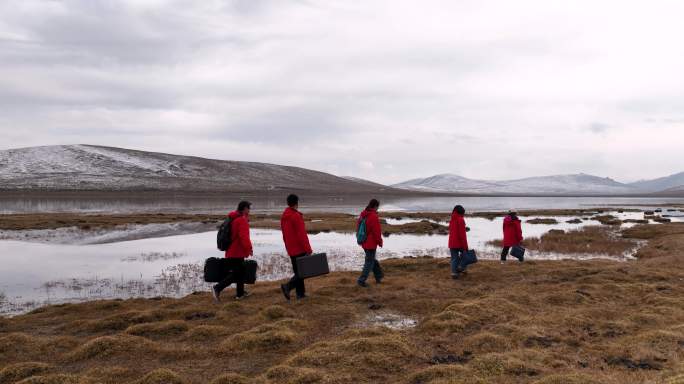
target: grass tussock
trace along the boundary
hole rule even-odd
[[[596,380],[590,376],[583,374],[553,374],[555,375],[550,375],[534,382],[534,384],[603,384],[604,382]]]
[[[124,330],[133,325],[162,320],[162,315],[156,312],[131,311],[112,315],[102,319],[90,320],[77,320],[64,326],[65,330],[71,331],[73,333],[110,333]],[[104,310],[111,309],[106,307]]]
[[[140,324],[131,326],[125,330],[125,333],[132,335],[148,337],[159,337],[178,336],[188,331],[189,327],[185,321],[177,320],[171,320],[169,321]]]
[[[260,311],[260,313],[265,319],[272,320],[276,320],[286,318],[290,318],[294,317],[294,313],[290,310],[280,305],[272,305],[267,307]]]
[[[287,366],[288,365],[280,365],[271,368],[266,372],[265,377],[272,383],[297,384],[312,384],[321,382],[325,376],[323,373],[313,369],[304,368]]]
[[[301,336],[301,330],[305,328],[305,323],[301,321],[290,319],[283,319],[271,324],[266,324],[258,326],[247,331],[236,334],[230,337],[220,344],[220,351],[227,353],[234,351],[268,351],[277,350],[287,346],[295,342]]]
[[[410,375],[408,381],[409,384],[429,384],[452,383],[473,383],[473,381],[466,381],[471,374],[467,368],[459,365],[436,365],[431,367],[424,369]]]
[[[354,332],[346,335],[341,340],[327,341],[318,343],[295,354],[288,362],[291,366],[323,370],[332,370],[353,381],[362,380],[370,375],[375,377],[404,372],[411,361],[422,358],[421,354],[411,342],[400,333],[385,329],[381,329],[365,333]]]
[[[487,332],[482,332],[464,339],[462,346],[465,350],[477,353],[504,352],[513,349],[514,346],[510,339],[505,337]]]
[[[236,373],[226,373],[228,374],[223,374],[213,379],[209,384],[251,384],[254,382],[247,377]]]
[[[88,384],[89,382],[84,378],[77,375],[65,374],[53,374],[49,375],[41,375],[33,376],[17,382],[16,384]]]
[[[100,365],[102,366],[97,366],[90,369],[85,372],[85,376],[89,378],[93,381],[99,384],[115,384],[130,381],[136,376],[135,370],[130,367],[115,366],[109,365]]]
[[[51,365],[39,362],[24,362],[20,363],[12,364],[5,367],[0,370],[0,384],[5,384],[12,383],[33,376],[48,372],[52,367]]]
[[[181,379],[179,375],[173,371],[168,369],[157,369],[150,372],[140,379],[134,384],[185,384],[185,381]]]
[[[102,336],[89,341],[72,352],[67,355],[67,360],[72,361],[80,361],[92,359],[101,359],[118,356],[133,356],[159,353],[159,348],[157,344],[141,337],[122,334],[113,336]]]
[[[536,261],[503,265],[485,260],[471,267],[468,274],[457,281],[450,278],[448,259],[420,258],[384,261],[386,278],[383,284],[363,289],[354,285],[358,272],[340,272],[306,282],[310,298],[302,302],[285,303],[276,281],[256,284],[249,299],[216,306],[207,292],[178,299],[106,301],[45,307],[26,315],[3,319],[0,331],[0,382],[105,384],[158,382],[262,384],[289,383],[411,383],[452,384],[669,383],[681,384],[684,338],[684,286],[680,283],[684,272],[684,226],[676,224],[638,226],[623,233],[624,241],[634,241],[631,237],[648,238],[639,253],[650,256],[622,263],[604,260],[572,261]],[[417,319],[418,326],[398,330],[369,326],[368,319],[385,312]],[[613,235],[614,227],[600,226]]]
[[[223,339],[226,335],[227,336],[234,332],[232,329],[224,326],[214,325],[200,325],[192,328],[185,334],[185,339],[189,341],[202,342],[217,340]]]
[[[531,224],[542,224],[549,225],[558,224],[558,220],[551,218],[533,218],[535,219],[530,219],[526,220],[526,223]]]
[[[533,377],[538,376],[542,373],[542,369],[531,362],[521,360],[513,355],[502,353],[490,353],[475,358],[470,366],[479,376],[490,377],[499,376],[522,377]]]
[[[611,215],[599,215],[592,217],[593,218],[591,219],[599,222],[604,225],[618,225],[618,226],[622,224],[622,221],[615,216]]]

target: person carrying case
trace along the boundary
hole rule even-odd
[[[299,278],[304,279],[324,275],[330,273],[326,253],[311,254],[313,255],[301,256],[296,259],[298,276]]]

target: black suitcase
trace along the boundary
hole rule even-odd
[[[244,264],[244,268],[245,274],[244,279],[244,283],[249,284],[255,284],[257,277],[257,273],[258,265],[256,261],[254,260],[246,260]]]
[[[211,257],[206,259],[204,267],[204,282],[211,282],[215,283],[220,281],[224,278],[226,274],[224,258]]]
[[[510,252],[511,256],[515,257],[516,258],[520,261],[524,260],[525,251],[527,250],[521,246],[513,246]]]
[[[478,261],[475,250],[470,250],[466,251],[463,255],[461,259],[460,266],[463,269],[470,265],[478,262]]]
[[[329,270],[326,253],[320,253],[307,256],[297,257],[296,261],[298,277],[303,279],[328,274]]]

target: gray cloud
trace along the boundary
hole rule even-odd
[[[540,0],[477,2],[433,0],[419,6],[409,1],[374,0],[357,3],[338,1],[211,0],[192,2],[169,0],[108,2],[96,0],[0,2],[0,129],[2,148],[83,142],[219,158],[282,163],[391,182],[448,171],[478,178],[512,178],[555,173],[586,172],[630,180],[681,171],[684,166],[677,155],[681,141],[684,50],[678,40],[684,29],[678,18],[684,5],[663,0],[651,2],[647,8],[618,1],[553,4]],[[640,158],[634,153],[659,153],[658,158]]]
[[[589,131],[596,134],[605,134],[610,128],[611,127],[607,124],[599,122],[593,122],[588,128]]]

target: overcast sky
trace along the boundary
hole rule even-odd
[[[480,1],[284,1],[254,0],[232,1],[170,1],[148,0],[112,1],[0,1],[0,149],[41,145],[87,143],[223,159],[258,161],[293,165],[389,183],[441,173],[452,173],[479,179],[507,179],[541,175],[584,172],[629,181],[684,172],[684,1],[618,1]]]

